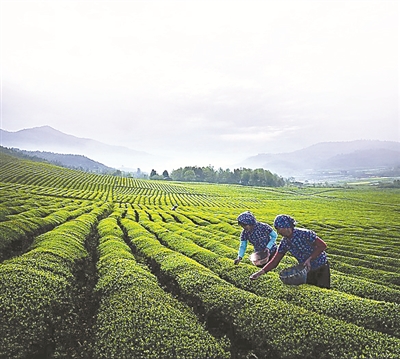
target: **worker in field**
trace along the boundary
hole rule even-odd
[[[237,258],[234,260],[234,264],[239,264],[244,257],[249,241],[254,247],[254,252],[250,257],[250,259],[254,265],[261,267],[268,262],[269,258],[273,256],[277,249],[276,243],[277,234],[271,226],[265,223],[258,222],[255,217],[251,212],[247,211],[240,214],[237,218],[238,224],[243,228],[240,237],[240,244]]]
[[[254,280],[276,267],[284,256],[288,251],[297,259],[300,264],[304,264],[308,271],[306,283],[318,286],[324,288],[330,288],[330,269],[325,250],[328,245],[312,231],[304,228],[296,228],[296,223],[295,219],[288,215],[278,215],[274,221],[274,226],[279,234],[283,237],[275,254],[267,264],[259,271],[251,275],[250,279]]]

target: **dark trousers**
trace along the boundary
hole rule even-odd
[[[324,288],[330,289],[330,270],[329,263],[327,263],[314,270],[310,270],[307,275],[307,282],[305,283],[309,284]]]

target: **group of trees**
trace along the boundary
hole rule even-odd
[[[177,181],[190,182],[202,182],[213,183],[234,184],[238,184],[250,186],[257,186],[280,187],[285,185],[286,183],[285,179],[264,169],[255,169],[239,168],[232,171],[229,169],[221,169],[215,170],[213,166],[202,167],[194,166],[188,166],[174,170],[170,174],[165,170],[161,176],[153,169],[150,175],[150,179],[169,179]]]
[[[396,179],[391,183],[382,183],[379,185],[380,187],[389,188],[400,188],[400,180]]]

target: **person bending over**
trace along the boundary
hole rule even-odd
[[[252,254],[250,259],[255,266],[263,266],[271,256],[275,254],[277,247],[275,243],[277,236],[277,234],[271,226],[265,223],[258,222],[255,217],[251,212],[247,211],[240,214],[237,218],[238,223],[243,229],[240,235],[240,244],[237,257],[234,261],[234,264],[239,264],[244,257],[249,241],[254,247],[255,253]]]
[[[279,234],[283,237],[275,254],[267,264],[260,270],[249,277],[252,281],[275,268],[288,251],[301,263],[306,267],[308,271],[306,283],[323,288],[330,288],[330,269],[325,250],[327,247],[326,243],[312,231],[304,228],[296,228],[296,223],[295,219],[288,215],[278,215],[274,221],[274,226]]]

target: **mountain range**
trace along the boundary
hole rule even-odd
[[[29,151],[40,151],[67,154],[77,154],[85,156],[109,167],[131,171],[136,171],[141,168],[148,168],[150,163],[162,163],[163,158],[141,151],[134,150],[126,147],[109,145],[92,139],[81,138],[66,134],[49,126],[42,126],[33,128],[20,130],[15,132],[0,130],[0,145],[7,147],[16,148]]]
[[[331,172],[342,173],[391,169],[393,168],[400,167],[400,142],[390,141],[366,140],[355,140],[357,141],[333,142],[322,142],[297,151],[287,153],[271,154],[261,154],[248,158],[239,165],[244,167],[255,168],[264,168],[284,176],[315,176],[319,174]]]
[[[322,142],[296,151],[276,154],[268,153],[259,154],[248,158],[240,163],[235,164],[235,168],[241,167],[250,169],[263,168],[284,177],[307,178],[316,178],[325,173],[351,173],[366,171],[384,171],[396,169],[400,172],[400,142],[371,140],[357,140],[355,141],[331,142]],[[5,147],[16,148],[27,151],[36,151],[36,156],[49,159],[49,153],[44,157],[41,151],[56,153],[85,156],[109,167],[130,171],[136,171],[141,168],[156,168],[163,165],[163,158],[141,151],[134,150],[126,147],[109,145],[94,140],[77,137],[63,133],[49,126],[43,126],[12,132],[0,129],[0,145]],[[69,156],[69,167],[80,167],[76,163],[77,157]],[[182,167],[192,164],[182,163]],[[67,161],[66,156],[63,161]]]

